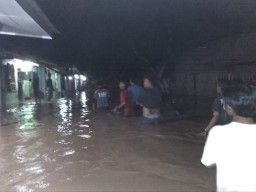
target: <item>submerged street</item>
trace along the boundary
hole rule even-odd
[[[200,162],[204,142],[204,138],[193,137],[193,133],[205,122],[197,120],[180,120],[156,126],[149,126],[141,125],[139,117],[127,118],[112,116],[106,112],[90,113],[86,105],[86,94],[82,93],[71,100],[67,99],[60,99],[52,103],[43,103],[37,106],[31,101],[14,108],[8,109],[4,118],[18,121],[0,128],[0,191],[96,191],[166,191],[195,191],[199,192],[214,191],[215,187],[215,170],[205,168]]]

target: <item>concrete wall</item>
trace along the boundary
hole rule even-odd
[[[206,107],[209,106],[212,100],[215,96],[215,86],[217,79],[224,78],[233,78],[238,76],[247,79],[252,79],[256,80],[256,34],[248,34],[244,35],[239,35],[226,38],[215,41],[189,51],[180,54],[175,58],[176,68],[176,74],[175,91],[178,96],[178,102],[188,106]]]

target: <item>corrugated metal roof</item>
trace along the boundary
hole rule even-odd
[[[14,0],[0,0],[0,22],[1,26],[0,30],[0,34],[5,35],[15,35],[20,36],[31,37],[47,39],[52,39],[51,35],[42,28],[19,4]],[[38,17],[43,17],[45,21],[46,20],[44,15],[42,12],[38,12],[39,8],[36,3],[32,0],[27,0],[22,2],[26,2],[27,8],[30,4],[31,9],[29,10],[36,10],[38,13]]]

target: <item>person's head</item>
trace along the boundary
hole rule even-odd
[[[99,88],[99,89],[103,87],[103,81],[99,81],[97,84],[97,88]]]
[[[222,95],[223,91],[222,90],[226,87],[228,86],[228,81],[226,80],[221,79],[220,81],[219,79],[216,85],[216,90],[218,95]]]
[[[230,86],[223,89],[223,95],[225,99],[226,108],[226,112],[232,117],[237,116],[248,118],[254,118],[256,113],[255,99],[255,95],[256,91],[255,86],[248,85],[242,84],[235,84]]]
[[[130,85],[134,85],[135,83],[134,79],[130,79],[129,81]]]
[[[146,75],[144,78],[144,88],[151,88],[155,86],[156,86],[156,82],[154,78],[152,77],[154,76]]]
[[[138,79],[134,77],[132,77],[131,79],[130,77],[129,84],[132,85],[139,83],[137,81]]]
[[[126,89],[126,83],[124,81],[120,81],[119,84],[119,88],[122,90]]]

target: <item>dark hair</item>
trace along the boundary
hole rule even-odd
[[[220,86],[221,89],[225,89],[227,87],[231,85],[231,81],[224,79],[220,79],[217,81],[217,85]]]
[[[102,80],[101,80],[97,82],[97,86],[99,87],[103,87],[104,84]]]
[[[126,90],[127,87],[127,82],[123,80],[120,80],[119,83],[123,83],[125,87]]]
[[[144,79],[148,79],[151,83],[153,86],[157,86],[157,81],[155,76],[151,75],[146,75],[145,74]]]
[[[133,77],[132,77],[128,80],[131,82],[136,84],[136,79]]]
[[[246,84],[234,84],[230,86],[223,89],[223,95],[225,99],[226,104],[233,108],[233,109],[238,116],[245,117],[255,117],[256,113],[255,98],[256,94],[256,90],[255,86]]]

